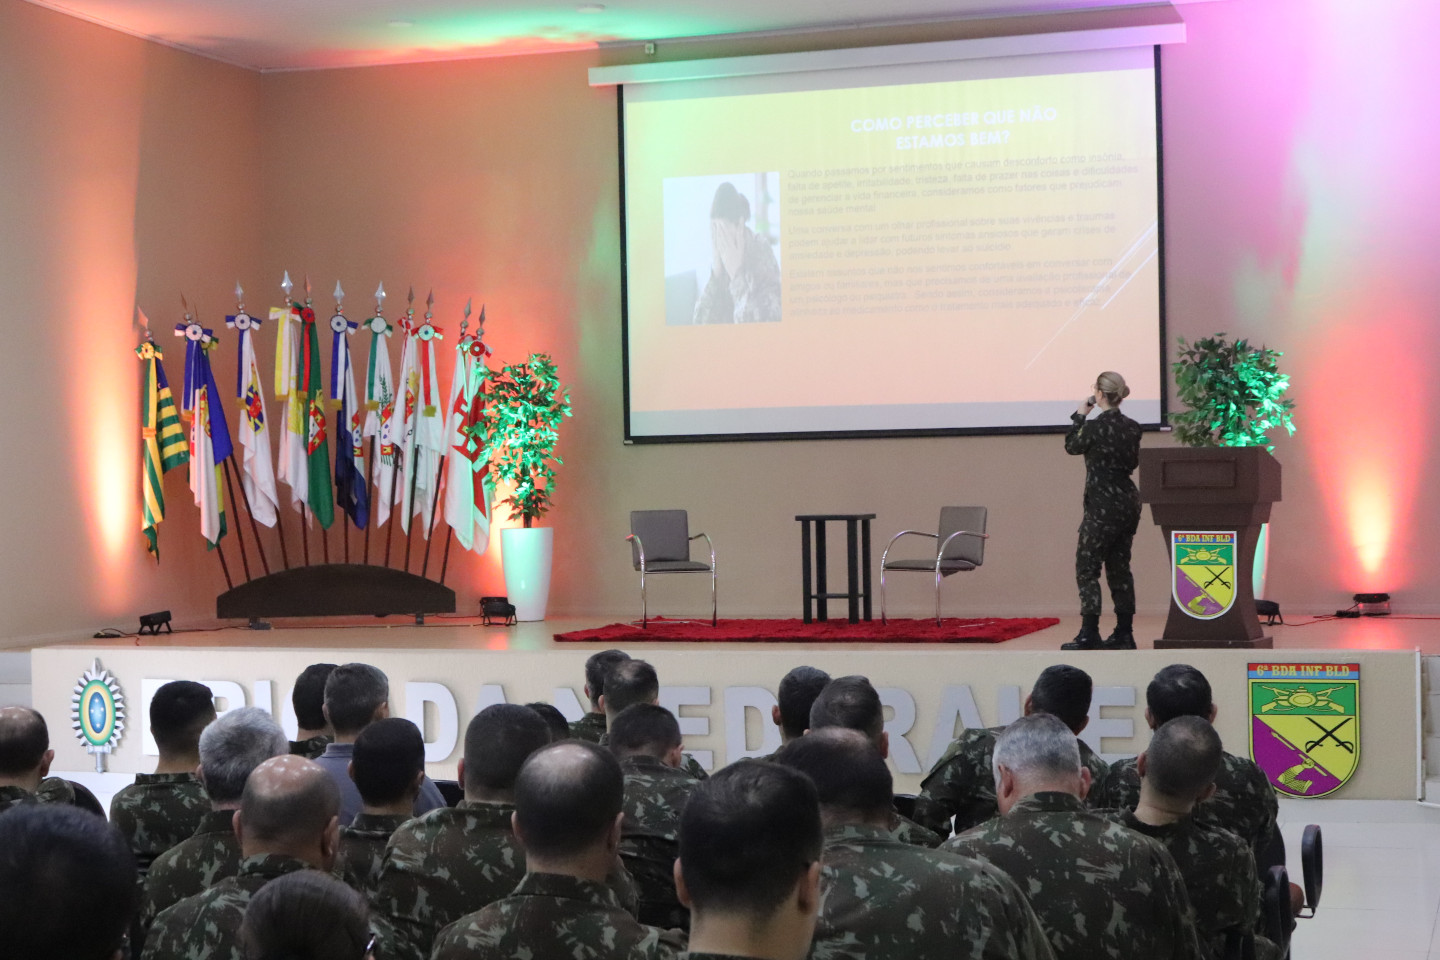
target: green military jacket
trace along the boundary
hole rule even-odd
[[[1034,912],[1014,882],[997,868],[968,857],[919,847],[896,840],[890,831],[869,825],[847,824],[826,829],[822,877],[822,905],[811,948],[811,960],[905,960],[962,956],[975,960],[1053,960],[1049,942]]]
[[[1006,727],[967,729],[955,740],[925,778],[915,804],[914,821],[945,838],[951,835],[950,820],[954,817],[954,833],[959,834],[992,818],[998,814],[992,760],[996,740]],[[1105,777],[1110,766],[1083,741],[1077,741],[1082,763],[1090,770],[1093,784]]]
[[[581,719],[570,723],[570,731],[572,738],[583,740],[594,743],[601,743],[607,731],[607,724],[606,715],[602,712],[587,712]]]
[[[123,788],[112,797],[109,819],[125,837],[143,873],[160,854],[193,836],[211,806],[202,784],[193,773],[137,774],[134,783]]]
[[[252,896],[271,880],[290,873],[310,868],[309,863],[290,857],[272,854],[244,858],[236,874],[201,893],[183,900],[160,913],[147,940],[141,960],[245,960],[238,934]]]
[[[1278,809],[1277,798],[1266,774],[1250,759],[1225,753],[1215,782],[1216,790],[1211,797],[1197,804],[1194,815],[1197,822],[1230,831],[1248,843],[1256,855],[1267,846],[1273,835]],[[1090,803],[1091,807],[1134,810],[1140,795],[1140,779],[1134,757],[1112,763],[1105,778],[1092,789]]]
[[[1056,956],[1070,960],[1108,960],[1130,957],[1152,960],[1199,960],[1203,959],[1181,873],[1163,845],[1085,809],[1081,799],[1063,792],[1041,792],[1022,798],[1008,813],[947,841],[941,849],[986,860],[1014,879],[1038,916]]]
[[[525,874],[525,859],[510,830],[514,805],[463,800],[456,807],[435,809],[400,825],[390,838],[372,900],[375,911],[388,919],[394,929],[393,956],[428,959],[436,932],[462,917],[510,894]]]
[[[233,833],[232,822],[234,810],[206,812],[193,836],[157,857],[146,876],[137,926],[142,935],[151,927],[159,913],[182,900],[200,893],[237,873],[242,858],[238,842]]]
[[[570,960],[673,960],[685,946],[682,935],[639,924],[623,907],[612,889],[604,884],[556,874],[527,874],[511,895],[466,916],[441,931],[437,937],[431,960],[514,960],[518,958],[564,958]]]
[[[1246,932],[1254,929],[1259,919],[1262,893],[1253,855],[1245,841],[1228,831],[1186,817],[1172,824],[1157,826],[1142,822],[1129,810],[1106,810],[1103,815],[1163,844],[1170,853],[1182,875],[1193,910],[1196,928],[1208,957],[1222,960],[1227,932],[1231,930]]]
[[[638,918],[641,922],[667,929],[673,927],[689,929],[689,911],[681,905],[675,892],[673,866],[678,853],[678,833],[680,816],[688,797],[699,781],[684,771],[671,767],[650,756],[636,755],[620,761],[625,776],[624,813],[620,851],[623,862],[639,888]]]
[[[68,781],[57,777],[50,777],[42,780],[37,789],[33,794],[20,787],[11,785],[0,786],[0,813],[11,807],[25,802],[73,804],[75,800],[74,790]]]
[[[368,898],[376,889],[388,842],[396,829],[411,818],[405,815],[375,815],[362,812],[347,826],[340,828],[339,846],[333,869],[334,875]]]
[[[305,740],[289,742],[289,751],[291,755],[296,755],[311,759],[315,759],[324,753],[329,744],[335,741],[332,736],[322,734]]]

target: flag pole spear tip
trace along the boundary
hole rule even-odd
[[[378,286],[375,294],[375,298],[378,304],[383,305],[383,302],[387,295],[383,285],[383,281],[381,281]]]
[[[293,289],[293,283],[290,278],[287,270],[286,270],[280,287],[285,294],[287,300],[291,299],[291,293]]]
[[[308,299],[312,291],[310,278],[309,278],[307,273],[304,277],[304,288]]]
[[[407,296],[407,302],[413,306],[414,298],[414,289],[412,284],[409,288]]]
[[[337,280],[334,293],[334,296],[337,302],[343,300],[344,292],[339,280]]]
[[[472,298],[467,298],[467,302],[464,309],[464,317],[468,319],[472,312]]]
[[[243,288],[238,278],[234,291],[236,296],[237,302],[242,301],[244,293]]]

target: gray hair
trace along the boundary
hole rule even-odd
[[[998,786],[1001,765],[1018,775],[1042,778],[1062,777],[1078,774],[1081,764],[1078,741],[1073,732],[1059,719],[1047,714],[1034,714],[1015,721],[998,738],[992,757],[992,771]]]
[[[353,734],[363,730],[372,720],[377,709],[389,699],[389,680],[382,671],[372,665],[357,662],[340,665],[332,671],[326,681],[324,693],[324,705],[333,728],[337,734]]]
[[[204,729],[198,744],[205,786],[212,803],[232,803],[240,800],[251,772],[267,759],[289,753],[289,740],[270,714],[258,707],[242,707],[227,712]]]

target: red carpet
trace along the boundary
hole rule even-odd
[[[637,624],[614,623],[600,628],[555,634],[554,639],[561,642],[629,643],[667,641],[704,642],[790,642],[999,643],[1056,625],[1060,621],[1055,618],[992,618],[970,619],[946,618],[940,627],[931,619],[893,619],[883,625],[879,619],[852,624],[842,616],[838,619],[807,624],[799,619],[750,619],[720,620],[714,628],[706,621],[684,622],[654,618],[644,630]]]

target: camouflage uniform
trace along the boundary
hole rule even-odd
[[[1135,957],[1150,960],[1199,960],[1203,957],[1181,875],[1169,853],[1159,843],[1086,810],[1081,800],[1067,793],[1043,791],[1020,799],[1007,814],[946,842],[941,849],[986,860],[1014,878],[1036,912],[1057,958],[1106,958]]]
[[[744,271],[732,278],[724,270],[713,269],[695,308],[693,324],[780,322],[782,305],[780,268],[774,252],[765,238],[746,228],[744,232]]]
[[[74,804],[75,792],[70,783],[62,778],[50,777],[42,780],[35,793],[31,793],[18,786],[8,785],[0,787],[0,813],[24,802]]]
[[[160,854],[193,836],[211,805],[200,781],[192,773],[138,774],[134,783],[121,789],[111,800],[109,819],[126,838],[143,873]]]
[[[945,838],[941,835],[905,817],[896,811],[892,811],[889,826],[890,835],[895,839],[905,844],[933,849],[939,846]]]
[[[1101,814],[1164,845],[1179,867],[1194,913],[1196,929],[1209,958],[1219,960],[1223,957],[1226,933],[1230,930],[1251,931],[1259,919],[1262,892],[1253,856],[1244,841],[1228,831],[1198,823],[1191,816],[1159,827],[1142,822],[1130,810],[1107,810]]]
[[[1044,929],[1015,883],[998,868],[970,858],[938,851],[926,851],[896,840],[884,829],[866,825],[842,825],[826,829],[822,878],[822,903],[810,955],[811,960],[896,960],[915,957],[964,957],[973,960],[1051,960],[1052,954]]]
[[[638,920],[662,928],[689,928],[689,911],[680,904],[675,891],[673,866],[678,853],[678,831],[680,815],[691,792],[698,782],[686,772],[669,766],[650,756],[634,755],[620,762],[625,775],[624,821],[620,850],[621,857],[639,887]]]
[[[466,915],[510,894],[525,874],[525,859],[511,832],[512,805],[463,800],[456,807],[433,810],[398,827],[390,839],[372,900],[375,912],[387,918],[395,929],[394,953],[403,957],[428,958],[436,932]]]
[[[203,818],[194,835],[156,858],[147,874],[137,924],[139,931],[148,931],[159,913],[182,900],[195,895],[236,874],[242,858],[239,845],[232,828],[233,810],[209,811]]]
[[[915,804],[914,821],[945,838],[951,834],[951,817],[954,816],[954,833],[961,833],[990,819],[998,814],[992,760],[996,740],[1006,727],[967,729],[955,740],[925,778]],[[1091,771],[1092,785],[1108,775],[1109,765],[1084,742],[1077,740],[1082,764]]]
[[[403,815],[376,815],[361,812],[349,826],[341,828],[339,846],[333,869],[334,875],[356,890],[368,896],[376,890],[388,841],[397,828],[411,818]]]
[[[1256,856],[1266,847],[1273,836],[1278,809],[1277,797],[1267,777],[1252,760],[1225,753],[1216,780],[1216,791],[1212,796],[1196,805],[1194,815],[1200,823],[1228,830],[1247,842]],[[1106,777],[1092,789],[1090,805],[1097,808],[1134,809],[1140,797],[1140,779],[1134,758],[1126,758],[1112,764]]]
[[[606,715],[602,712],[587,712],[581,719],[570,723],[570,734],[572,738],[600,744],[607,731],[607,724]]]
[[[674,960],[684,945],[681,935],[640,924],[624,910],[612,889],[603,884],[558,874],[527,874],[511,895],[451,924],[437,935],[431,960],[513,960],[520,957],[563,958],[572,960]]]
[[[708,778],[708,773],[692,755],[682,752],[681,769],[696,780],[704,780]],[[608,732],[602,732],[598,740],[594,741],[602,746],[608,746]]]
[[[322,755],[326,749],[335,739],[331,736],[322,734],[302,741],[290,741],[289,746],[290,754],[304,757],[308,759],[315,759]]]
[[[1076,578],[1081,600],[1081,615],[1101,614],[1100,572],[1103,565],[1116,614],[1133,614],[1135,610],[1134,580],[1130,569],[1131,547],[1141,514],[1140,495],[1129,475],[1138,467],[1142,428],[1116,408],[1104,411],[1088,423],[1085,414],[1072,413],[1072,425],[1063,442],[1068,454],[1085,456],[1084,515],[1080,526],[1076,555]]]
[[[269,881],[290,873],[311,868],[305,861],[282,855],[270,854],[244,858],[237,874],[199,894],[188,898],[162,912],[156,920],[142,955],[142,960],[244,960],[239,933],[246,909],[253,895]]]

